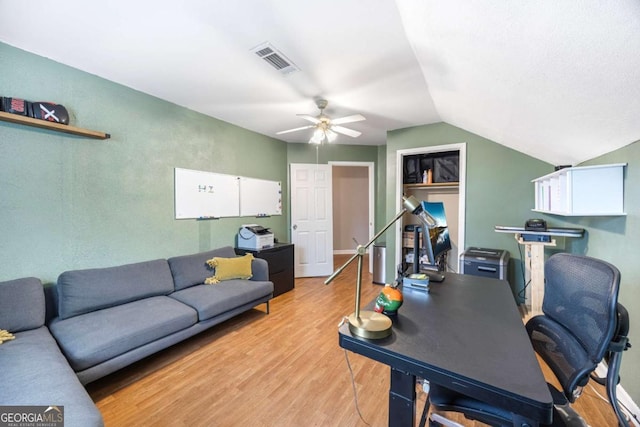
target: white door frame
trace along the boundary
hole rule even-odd
[[[456,143],[443,145],[422,147],[400,150],[396,150],[396,212],[402,211],[403,179],[403,157],[415,154],[426,154],[451,151],[459,151],[459,188],[458,201],[459,205],[458,224],[458,232],[459,240],[457,243],[461,254],[465,247],[466,211],[465,207],[466,195],[466,143]],[[400,265],[402,257],[402,226],[400,221],[395,224],[396,236],[395,265]],[[458,267],[458,263],[456,259],[455,265],[456,271]]]
[[[369,217],[368,232],[369,240],[375,235],[375,182],[374,178],[375,170],[375,162],[343,161],[330,161],[327,163],[331,166],[346,166],[367,167],[368,171],[368,198],[369,202],[368,211]],[[373,272],[373,265],[372,246],[368,248],[369,258],[369,272]],[[368,242],[358,242],[364,244]]]

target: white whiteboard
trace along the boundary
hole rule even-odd
[[[219,174],[208,172],[185,169],[175,168],[175,219],[202,219],[239,216],[239,177],[232,175]]]
[[[282,200],[281,183],[277,181],[264,180],[244,177],[240,177],[240,216],[257,216],[282,215]]]

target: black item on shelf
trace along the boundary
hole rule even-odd
[[[459,181],[459,153],[457,152],[451,152],[439,153],[433,157],[433,182],[436,183],[455,182]]]
[[[418,183],[422,182],[422,172],[420,169],[420,161],[419,156],[415,155],[409,156],[403,156],[403,184],[411,184]]]
[[[32,110],[31,116],[34,118],[62,124],[69,124],[69,114],[65,107],[59,104],[48,102],[37,101],[31,103]]]
[[[547,224],[545,220],[541,219],[528,219],[525,223],[525,231],[532,231],[545,232],[547,229]]]
[[[434,160],[433,156],[427,154],[423,154],[419,156],[420,168],[421,173],[425,171],[432,170],[434,169]],[[423,182],[422,178],[422,174],[420,182]]]
[[[459,151],[450,151],[446,152],[410,155],[403,157],[403,184],[423,183],[423,174],[425,171],[432,170],[433,178],[433,183],[453,182],[457,182],[459,178]]]
[[[14,98],[10,97],[0,97],[0,110],[10,113],[25,116],[32,116],[31,103],[23,99]]]

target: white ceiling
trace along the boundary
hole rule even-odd
[[[93,2],[82,0],[51,1],[47,0],[14,1],[0,0],[0,41],[43,56],[248,129],[290,142],[307,142],[312,131],[308,130],[277,136],[276,132],[309,124],[295,114],[318,114],[313,98],[322,97],[330,101],[326,113],[335,118],[360,113],[368,120],[345,126],[364,133],[357,139],[341,135],[336,143],[383,145],[389,130],[443,121],[553,164],[575,164],[640,140],[640,3],[636,0],[511,1],[427,0],[327,0],[320,2],[285,0],[188,0],[178,1],[157,0]],[[284,76],[253,54],[251,48],[269,41],[301,70]]]

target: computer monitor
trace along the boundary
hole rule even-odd
[[[415,245],[414,264],[414,272],[418,273],[421,267],[431,270],[446,271],[446,258],[448,251],[452,249],[445,213],[443,202],[430,202],[422,201],[421,204],[423,210],[428,213],[436,222],[435,227],[424,230],[425,226],[416,227],[419,232],[423,232],[422,247],[422,252],[427,255],[428,263],[420,262],[421,257],[419,252],[418,245]],[[420,241],[416,239],[416,242]]]

